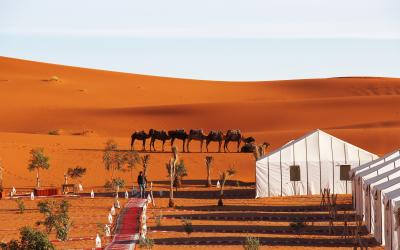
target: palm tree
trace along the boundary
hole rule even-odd
[[[207,172],[207,178],[206,187],[210,187],[212,186],[211,179],[211,171],[213,160],[214,160],[212,156],[206,156],[205,161]]]
[[[227,170],[221,173],[220,176],[221,185],[220,190],[220,197],[218,202],[218,206],[223,206],[223,194],[225,184],[228,178],[229,178],[235,174],[236,174],[236,170],[232,167]]]
[[[44,153],[44,149],[42,148],[35,148],[37,149],[33,149],[30,151],[31,157],[30,162],[28,166],[28,170],[31,171],[32,171],[36,170],[37,176],[37,180],[36,187],[39,188],[40,186],[40,179],[39,175],[40,169],[49,169],[50,166],[49,161],[49,157],[47,157]]]
[[[168,164],[169,168],[170,185],[170,192],[169,207],[174,207],[174,205],[173,188],[175,177],[176,166],[178,162],[178,149],[175,145],[174,147],[173,145],[172,150],[173,157],[171,157]]]
[[[105,168],[107,171],[111,171],[111,180],[115,179],[114,178],[114,175],[116,171],[120,171],[123,169],[125,160],[123,155],[118,152],[118,144],[113,140],[108,140],[105,147],[103,157],[103,161]]]
[[[148,165],[150,160],[150,156],[151,155],[147,154],[143,156],[142,155],[141,159],[143,170],[143,175],[146,179],[147,175]]]

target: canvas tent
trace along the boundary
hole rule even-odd
[[[366,180],[379,175],[386,173],[391,170],[400,166],[400,157],[396,157],[392,159],[370,168],[368,168],[356,174],[353,178],[353,183],[355,183],[355,188],[353,194],[356,197],[355,202],[356,214],[363,215],[367,212],[365,211],[366,197],[365,191],[362,187]]]
[[[286,144],[280,148],[266,155],[256,162],[256,197],[282,196],[291,195],[320,194],[322,188],[330,188],[331,192],[339,194],[347,193],[351,193],[351,183],[348,176],[349,170],[355,167],[369,162],[377,158],[377,156],[353,145],[328,134],[320,130],[316,130]]]
[[[385,173],[378,175],[364,181],[363,188],[365,195],[365,215],[364,219],[366,222],[367,229],[372,233],[373,231],[373,227],[371,230],[371,222],[374,218],[374,209],[371,213],[371,208],[373,208],[374,188],[379,185],[388,182],[393,183],[393,181],[399,181],[397,177],[400,177],[400,168],[395,168]],[[391,164],[392,159],[391,161],[387,161],[387,162],[383,164]]]
[[[400,150],[396,150],[396,151],[391,152],[379,158],[351,169],[349,174],[351,179],[352,179],[353,201],[353,205],[357,212],[360,209],[356,207],[359,206],[359,202],[362,200],[362,196],[357,196],[362,192],[361,187],[362,187],[361,183],[357,180],[356,181],[355,176],[361,172],[374,167],[394,158],[400,156]]]
[[[385,239],[385,250],[399,250],[400,226],[400,193],[398,196],[399,191],[397,191],[397,194],[394,194],[395,198],[389,197],[385,197],[384,203],[385,205],[384,213],[385,229],[384,237]]]
[[[385,226],[383,222],[384,216],[383,218],[384,212],[384,196],[392,191],[400,189],[400,177],[378,185],[374,187],[372,191],[373,197],[371,205],[372,205],[371,210],[371,231],[374,235],[376,240],[384,245],[384,239],[382,239],[382,232],[384,232]]]

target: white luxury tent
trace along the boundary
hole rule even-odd
[[[396,190],[400,190],[400,178],[396,178],[387,182],[379,184],[374,188],[372,192],[374,196],[374,199],[372,199],[371,208],[371,233],[373,233],[376,240],[381,244],[385,244],[383,236],[382,238],[382,233],[385,232],[385,224],[383,223],[384,215],[384,197],[389,193]]]
[[[363,191],[362,189],[361,176],[357,176],[361,172],[371,168],[373,168],[383,163],[399,156],[400,156],[400,150],[396,150],[381,157],[372,161],[355,168],[351,169],[349,174],[352,179],[353,191],[353,206],[355,207],[357,214],[362,214],[363,212],[363,203],[364,195],[361,195]]]
[[[361,167],[356,171],[350,171],[350,175],[352,176],[353,186],[353,200],[356,211],[357,214],[361,215],[365,214],[365,202],[366,202],[365,198],[366,196],[363,187],[365,181],[371,178],[385,173],[391,170],[400,166],[400,158],[398,150],[388,154],[383,157],[379,158],[378,160],[373,163],[368,163]]]
[[[338,194],[351,193],[352,188],[351,182],[348,176],[349,170],[374,160],[377,156],[351,144],[339,139],[320,130],[316,130],[286,144],[280,148],[264,156],[256,162],[256,198],[261,197],[313,194],[319,194],[323,188],[330,188],[331,192]]]
[[[363,191],[365,195],[364,200],[365,198],[365,211],[364,215],[365,215],[364,219],[366,222],[367,229],[373,234],[374,228],[373,222],[374,218],[374,210],[372,210],[374,199],[376,199],[375,192],[375,187],[381,184],[390,185],[391,183],[395,183],[399,180],[400,174],[400,168],[395,168],[387,172],[379,175],[378,175],[366,180],[363,185]],[[393,159],[384,163],[386,164],[392,164]],[[384,184],[388,182],[390,184]],[[376,187],[379,188],[381,187]]]
[[[400,215],[399,211],[400,207],[400,190],[396,190],[391,192],[392,193],[387,194],[384,200],[384,219],[385,231],[384,236],[385,246],[385,250],[397,250],[399,249],[400,227]]]

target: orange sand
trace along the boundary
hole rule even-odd
[[[229,82],[203,81],[157,77],[71,67],[0,57],[0,157],[5,168],[4,179],[5,187],[29,188],[35,185],[35,175],[27,170],[29,151],[35,147],[43,147],[50,157],[51,169],[41,173],[43,186],[59,186],[63,181],[63,175],[67,168],[79,165],[86,167],[88,171],[82,181],[85,190],[103,185],[108,176],[101,161],[102,149],[107,139],[114,138],[122,149],[129,149],[131,131],[143,129],[201,128],[205,130],[239,128],[247,136],[254,136],[258,143],[266,141],[271,144],[271,150],[311,130],[319,128],[374,153],[382,154],[398,148],[400,143],[400,79],[372,77],[358,77],[260,82]],[[225,154],[211,153],[215,158],[212,178],[216,179],[219,171],[233,165],[237,168],[238,172],[234,179],[254,183],[255,176],[253,155],[249,154]],[[205,176],[204,157],[206,153],[179,154],[185,161],[189,174],[186,180],[203,180]],[[149,180],[166,180],[165,162],[170,158],[170,153],[151,153]],[[191,145],[192,152],[199,152],[199,143],[194,141]],[[131,184],[130,172],[119,174]],[[58,130],[61,135],[47,135],[51,131]],[[49,80],[54,76],[58,77],[57,81]],[[141,148],[141,144],[137,141],[136,148]],[[178,140],[177,144],[180,150],[182,145]],[[213,143],[211,151],[217,150]],[[169,143],[165,146],[169,152]],[[137,175],[138,167],[133,174]]]

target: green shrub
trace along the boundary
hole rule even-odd
[[[245,250],[258,250],[260,246],[259,238],[255,237],[248,236],[248,238],[247,236],[245,242],[243,246]]]
[[[50,242],[47,235],[35,229],[28,227],[24,227],[20,229],[20,239],[19,241],[15,240],[11,240],[10,242],[6,243],[2,243],[0,244],[0,248],[4,250],[34,250],[38,249],[43,250],[53,250],[55,249],[54,245]]]
[[[154,240],[149,238],[141,238],[139,242],[139,248],[148,249],[146,250],[151,250],[153,248],[154,244]]]
[[[182,222],[184,230],[189,237],[190,235],[193,231],[193,226],[191,220],[187,219],[182,219]]]
[[[20,198],[19,198],[14,201],[16,201],[19,213],[23,214],[25,210],[25,206],[24,201]]]

